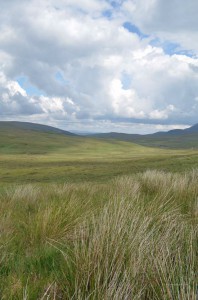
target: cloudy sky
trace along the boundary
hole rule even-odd
[[[35,122],[53,125],[64,129],[97,132],[111,131],[148,133],[158,130],[165,130],[175,128],[183,128],[198,122],[198,0],[60,0],[0,0],[0,120],[14,120]]]

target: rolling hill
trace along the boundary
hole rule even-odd
[[[0,122],[0,154],[43,154],[50,153],[54,151],[65,147],[71,145],[76,135],[66,131],[56,128],[49,126],[38,124],[22,122]]]
[[[0,121],[0,131],[4,131],[7,130],[7,131],[15,129],[29,131],[45,132],[52,133],[64,134],[65,135],[74,136],[77,135],[68,131],[62,130],[61,129],[46,125],[39,124],[35,123],[26,122],[10,121]]]
[[[118,139],[102,139],[68,134],[60,132],[53,128],[52,131],[47,131],[51,128],[35,124],[31,124],[26,127],[26,123],[0,122],[0,186],[14,182],[21,183],[37,182],[41,183],[52,182],[80,182],[88,181],[105,182],[117,176],[132,174],[140,172],[149,169],[158,169],[166,171],[179,171],[190,169],[197,165],[198,155],[198,151],[186,150],[174,150],[145,147],[136,143],[121,141]]]
[[[96,134],[92,135],[92,137],[106,139],[113,139],[130,142],[136,143],[140,145],[152,147],[168,148],[177,149],[187,149],[198,148],[198,124],[195,124],[195,125],[189,128],[183,130],[179,129],[171,130],[167,132],[157,132],[153,134],[142,135],[136,134],[117,133],[117,132],[104,133]]]
[[[58,155],[61,153],[69,157],[73,156],[79,159],[86,157],[91,157],[115,155],[123,154],[129,151],[135,151],[138,147],[139,152],[144,151],[144,147],[134,144],[116,140],[104,141],[101,140],[83,136],[79,136],[70,132],[62,130],[52,127],[38,124],[21,122],[0,122],[0,154],[26,154],[30,155],[41,154],[49,154],[53,153]]]
[[[79,136],[76,134],[50,126],[27,122],[7,121],[0,121],[0,153],[5,152],[10,153],[18,151],[24,153],[47,153],[55,150],[56,149],[68,147],[81,143],[86,144],[87,138],[93,145],[95,139],[99,140],[104,139],[103,143],[110,143],[118,141],[129,142],[143,146],[152,147],[176,149],[198,149],[198,124],[186,129],[177,129],[166,132],[157,132],[153,134],[142,135],[138,134],[133,134],[119,133],[115,132],[94,134],[85,136]]]

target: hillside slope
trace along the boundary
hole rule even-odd
[[[0,122],[0,154],[48,154],[52,153],[57,154],[61,153],[68,156],[73,156],[77,158],[89,157],[94,157],[98,156],[102,157],[122,154],[135,151],[141,152],[145,152],[144,147],[130,143],[115,140],[105,141],[98,139],[80,136],[64,131],[48,126],[30,123],[10,122]],[[154,150],[150,149],[150,153]]]
[[[86,137],[66,135],[52,132],[46,132],[16,128],[13,126],[9,128],[0,128],[0,190],[2,185],[13,183],[31,183],[35,182],[39,183],[56,182],[106,182],[118,176],[132,174],[141,172],[147,169],[158,169],[166,171],[179,171],[191,169],[198,164],[198,151],[187,150],[171,150],[147,147],[129,142],[112,139],[99,139]]]
[[[62,130],[61,129],[46,125],[39,124],[27,122],[9,121],[0,121],[0,130],[10,130],[14,129],[23,130],[28,130],[42,132],[57,133],[72,136],[74,136],[77,135],[68,131]]]
[[[143,135],[134,134],[116,133],[117,132],[104,133],[92,135],[92,137],[100,138],[105,139],[113,139],[130,142],[136,143],[140,145],[152,147],[168,148],[177,149],[190,149],[194,148],[197,149],[198,147],[198,124],[195,125],[189,128],[182,130],[177,129],[166,132],[157,132],[153,134]]]

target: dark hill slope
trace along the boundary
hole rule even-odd
[[[153,134],[143,135],[134,134],[116,133],[115,132],[107,133],[95,134],[94,137],[106,139],[113,139],[131,142],[139,144],[144,146],[155,147],[166,148],[179,149],[183,149],[198,148],[198,124],[195,125],[189,128],[182,130],[179,129],[173,130],[166,132],[157,132]]]
[[[103,141],[99,139],[85,137],[72,134],[66,132],[55,128],[43,125],[29,123],[25,123],[13,122],[0,122],[0,159],[2,154],[8,155],[10,154],[14,155],[19,154],[36,155],[51,154],[60,158],[62,156],[64,159],[73,158],[78,160],[83,158],[90,159],[90,157],[105,157],[112,158],[113,156],[120,157],[126,157],[129,153],[137,155],[137,153],[145,153],[145,148],[136,144],[128,143],[116,140],[109,140]],[[153,153],[153,149],[146,149],[146,152]]]
[[[76,139],[78,139],[78,136],[69,132],[62,130],[49,126],[31,123],[21,122],[0,122],[0,154],[44,154],[56,151],[58,151],[62,148],[69,147],[74,144]]]
[[[27,122],[8,121],[0,121],[0,130],[10,130],[14,129],[25,130],[37,131],[42,132],[56,133],[61,134],[72,136],[74,136],[76,135],[72,133],[67,131],[56,128],[51,126],[39,124]]]

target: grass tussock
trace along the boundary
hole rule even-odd
[[[36,185],[29,185],[19,186],[3,190],[0,195],[0,293],[1,299],[116,299],[148,299],[165,300],[170,299],[195,300],[197,295],[198,241],[197,231],[198,227],[198,172],[195,170],[182,175],[155,171],[150,171],[130,177],[125,176],[114,180],[109,185],[79,184],[54,185],[43,187]]]

